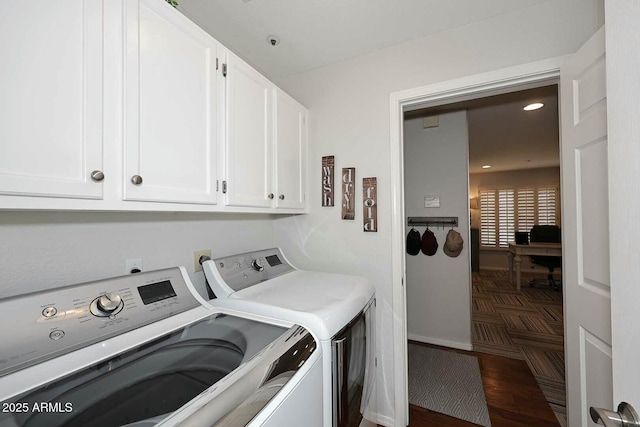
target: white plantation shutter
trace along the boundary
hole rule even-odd
[[[534,188],[522,188],[517,190],[517,231],[524,232],[529,232],[535,224],[535,193]]]
[[[507,247],[509,242],[515,241],[515,231],[529,232],[534,225],[558,225],[558,209],[559,199],[557,186],[542,186],[536,187],[513,189],[508,188],[498,189],[483,189],[479,190],[480,216],[480,242],[483,247]]]
[[[508,247],[508,242],[515,240],[515,226],[514,189],[502,189],[498,191],[498,225],[499,247]]]
[[[486,246],[496,246],[496,212],[495,208],[496,198],[496,190],[480,190],[480,205],[481,239],[481,245]]]
[[[557,188],[553,187],[540,187],[538,190],[538,225],[556,225],[557,195]]]

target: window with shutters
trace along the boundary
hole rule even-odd
[[[538,189],[538,223],[540,225],[556,225],[557,211],[557,189],[554,187],[542,187]]]
[[[554,186],[539,186],[541,187],[481,189],[479,194],[480,222],[480,242],[482,246],[501,248],[508,247],[508,243],[514,241],[516,231],[529,232],[534,225],[558,225],[558,188]]]
[[[515,217],[514,194],[514,189],[501,189],[498,193],[498,241],[500,247],[508,247],[508,242],[515,240]]]
[[[480,240],[482,246],[496,246],[496,238],[497,234],[496,229],[496,214],[495,210],[496,196],[496,191],[492,189],[493,190],[484,190],[480,192],[480,223],[481,221]]]

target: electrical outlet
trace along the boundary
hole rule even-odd
[[[126,274],[141,272],[143,271],[143,262],[142,258],[132,258],[130,259],[126,259]]]
[[[199,263],[200,257],[205,256],[211,258],[211,249],[202,249],[204,250],[194,251],[193,255],[194,263],[194,272],[202,271],[202,265]]]

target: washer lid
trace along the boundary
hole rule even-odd
[[[214,306],[231,308],[237,310],[259,314],[300,324],[313,332],[322,340],[330,339],[336,334],[364,308],[374,295],[374,287],[366,278],[339,274],[296,270],[275,278],[235,292],[228,297],[210,301]]]

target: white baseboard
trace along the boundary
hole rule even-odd
[[[546,274],[549,272],[545,269],[541,268],[524,268],[520,270],[522,272],[538,274]],[[499,271],[508,272],[509,270],[508,268],[498,267],[480,267],[480,270],[491,271]],[[559,273],[561,274],[562,270],[560,268],[556,268],[554,272],[554,274]],[[515,270],[514,273],[515,275]]]
[[[367,426],[371,421],[369,420],[375,420],[374,422],[380,426],[389,427],[407,427],[405,426],[396,426],[396,420],[393,418],[384,415],[367,413],[365,420],[364,418],[360,425],[362,427]]]
[[[408,339],[411,340],[429,344],[459,349],[461,350],[472,351],[473,347],[471,343],[466,343],[454,341],[445,340],[436,338],[422,336],[410,333],[408,333]]]

